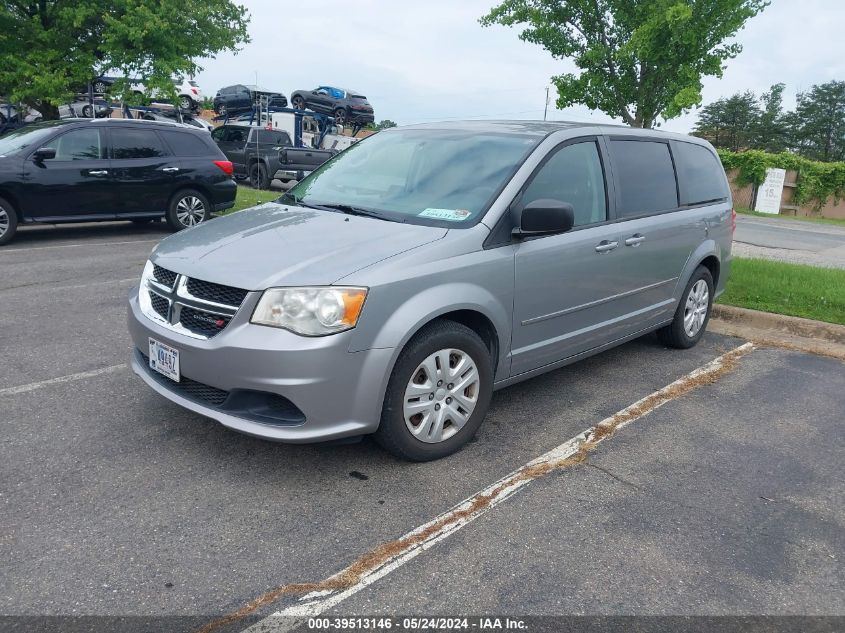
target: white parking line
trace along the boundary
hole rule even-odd
[[[19,386],[0,389],[0,396],[14,395],[28,392],[52,385],[76,381],[114,372],[129,367],[126,363],[110,366],[94,370],[72,374]]]
[[[583,462],[598,443],[612,436],[616,431],[667,403],[717,379],[733,368],[738,358],[753,350],[753,343],[745,343],[623,409],[539,457],[467,499],[445,513],[409,532],[395,541],[381,545],[336,574],[318,583],[297,583],[285,585],[259,596],[239,610],[209,623],[200,629],[199,633],[211,633],[261,609],[286,596],[303,594],[298,604],[280,610],[245,629],[243,633],[285,633],[301,625],[305,619],[319,615],[394,571],[503,502],[533,481],[552,471]]]
[[[106,242],[89,242],[58,245],[44,246],[25,247],[5,248],[0,251],[0,255],[18,252],[27,252],[37,250],[68,248],[87,246],[110,246],[114,245],[139,244],[159,242],[164,236],[162,238],[146,240],[137,240]]]

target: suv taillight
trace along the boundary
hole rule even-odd
[[[731,211],[731,221],[732,233],[735,232],[737,224],[736,219],[737,221],[737,214],[734,208]]]
[[[233,174],[233,163],[227,160],[214,160],[214,164],[223,171],[226,175],[231,177]]]

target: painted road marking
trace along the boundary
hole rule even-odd
[[[252,614],[286,596],[301,594],[300,602],[276,612],[246,629],[243,633],[285,633],[302,625],[304,620],[321,614],[397,569],[506,500],[533,481],[555,470],[584,462],[588,454],[603,440],[612,437],[616,431],[662,406],[704,385],[711,384],[735,367],[738,359],[754,349],[753,343],[745,343],[623,409],[530,462],[427,523],[416,528],[395,541],[381,545],[336,574],[318,583],[297,583],[285,585],[259,596],[239,610],[211,622],[199,629],[199,633],[210,633]]]
[[[61,384],[89,378],[115,372],[128,367],[126,363],[110,366],[94,370],[72,374],[19,386],[0,389],[0,396],[14,395],[33,391],[42,388],[57,384]]]
[[[27,247],[5,248],[0,252],[0,255],[17,252],[52,249],[69,248],[85,246],[104,246],[134,244],[140,244],[158,242],[166,236],[166,235],[156,239],[142,240],[116,241],[114,242],[91,242],[44,246]]]

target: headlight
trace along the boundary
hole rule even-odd
[[[279,288],[269,289],[264,292],[251,318],[252,323],[287,329],[298,334],[309,336],[318,336],[336,333],[356,327],[367,293],[367,288],[347,287],[302,287],[300,288]]]

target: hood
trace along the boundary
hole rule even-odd
[[[267,204],[212,220],[164,239],[154,250],[152,258],[155,263],[178,273],[204,280],[250,290],[261,290],[276,286],[330,285],[342,277],[405,251],[442,238],[449,231],[443,228],[404,224],[371,218],[272,203]]]

